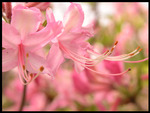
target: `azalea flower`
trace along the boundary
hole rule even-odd
[[[116,46],[118,42],[117,40],[114,45],[110,50],[106,50],[103,54],[100,54],[94,51],[92,46],[87,42],[86,43],[87,39],[88,39],[94,35],[93,30],[91,26],[91,25],[84,27],[82,27],[83,22],[84,18],[84,14],[80,5],[79,4],[71,3],[71,4],[65,14],[62,22],[63,24],[63,31],[60,36],[57,37],[51,40],[53,49],[58,50],[54,53],[60,56],[62,55],[67,58],[71,59],[74,61],[76,70],[79,72],[86,68],[90,70],[100,74],[107,75],[107,74],[95,71],[90,67],[93,66],[97,64],[103,60],[118,61],[123,61],[132,57],[138,54],[142,49],[139,48],[141,47],[138,47],[133,51],[131,53],[117,56],[111,57],[113,56],[108,56],[112,53]],[[121,73],[115,74],[110,74],[113,75],[121,75],[131,70],[130,68],[125,71]],[[92,59],[91,57],[93,55],[97,58]],[[64,57],[63,56],[59,58],[61,59],[60,60]],[[49,56],[53,56],[52,54]],[[58,63],[60,63],[59,61],[58,59]]]
[[[79,72],[85,68],[99,74],[104,75],[108,75],[108,74],[96,71],[94,69],[90,68],[103,60],[118,61],[123,61],[136,55],[141,51],[140,47],[131,52],[131,53],[113,57],[109,57],[117,45],[118,41],[116,41],[114,45],[110,50],[106,50],[102,55],[94,51],[92,46],[86,41],[95,34],[94,33],[91,25],[85,26],[87,27],[82,27],[84,19],[84,14],[80,5],[72,2],[65,14],[62,22],[60,21],[56,22],[54,16],[52,12],[49,8],[46,11],[47,27],[40,29],[41,21],[41,14],[40,10],[33,7],[31,8],[25,7],[21,5],[15,6],[12,11],[12,16],[11,25],[3,21],[2,32],[2,45],[3,49],[2,58],[3,64],[2,72],[7,71],[17,66],[19,70],[19,76],[21,80],[25,85],[29,83],[42,73],[43,74],[47,74],[53,76],[55,75],[59,67],[63,62],[65,57],[73,60],[75,65],[76,70]],[[47,56],[43,55],[41,48],[50,42],[51,47],[49,52]],[[121,73],[115,74],[109,74],[112,75],[121,75],[129,71],[130,71],[130,67],[129,69]],[[91,58],[92,55],[96,58]],[[130,60],[125,62],[131,62]],[[139,60],[135,62],[140,62]],[[148,60],[144,59],[143,61]],[[9,57],[11,54],[11,58]]]
[[[18,5],[13,8],[12,13],[12,17],[11,24],[9,24],[3,21],[2,24],[2,47],[4,48],[2,51],[2,71],[4,72],[9,70],[17,66],[18,66],[19,72],[19,76],[22,82],[25,84],[29,83],[32,80],[36,78],[39,74],[44,73],[51,74],[51,73],[50,69],[47,69],[45,63],[45,59],[46,58],[42,57],[41,51],[39,54],[37,50],[41,48],[47,44],[54,36],[55,38],[56,33],[54,32],[56,28],[54,29],[55,24],[60,24],[56,22],[54,24],[52,20],[51,19],[52,11],[48,7],[46,16],[48,21],[47,22],[47,26],[41,30],[37,32],[41,23],[42,18],[41,17],[41,13],[39,9],[33,7],[31,8],[25,7],[21,5]],[[60,31],[56,29],[57,33]]]

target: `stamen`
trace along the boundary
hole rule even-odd
[[[114,46],[111,50],[111,53],[114,49]]]
[[[148,60],[148,58],[146,58],[141,60],[135,61],[124,61],[122,62],[129,63],[138,63]]]
[[[129,71],[131,71],[131,68],[130,68],[125,71],[121,73],[113,74],[109,74],[103,73],[99,71],[94,71],[96,70],[91,69],[88,67],[81,65],[91,71],[95,72],[95,73],[99,74],[104,77],[115,76],[123,75],[124,74],[128,72]]]
[[[29,56],[28,52],[26,55],[27,59]]]
[[[33,73],[31,73],[30,75],[31,79],[33,77]]]
[[[116,41],[114,45],[117,45],[118,43],[118,41]]]
[[[114,45],[111,49],[111,51],[109,55],[111,55],[113,51],[118,43],[118,41],[116,41]]]
[[[105,58],[105,60],[116,61],[122,61],[130,58],[138,54],[141,50],[141,48],[138,52],[137,50],[141,47],[138,46],[135,50],[128,54],[126,54],[118,56],[109,57]]]
[[[135,49],[137,50],[141,47],[139,46]]]
[[[109,77],[104,75],[112,75],[112,76],[122,75],[128,72],[128,71],[130,71],[130,69],[127,70],[121,73],[117,73],[117,74],[105,74],[105,73],[98,72],[94,70],[89,68],[88,66],[90,65],[85,64],[85,62],[81,62],[81,60],[83,60],[83,59],[76,58],[73,54],[71,54],[71,52],[68,50],[64,48],[64,46],[59,41],[60,47],[62,50],[69,55],[69,54],[72,59],[78,62],[81,64],[81,66],[83,66],[84,68],[87,68],[89,70],[93,71],[94,72],[98,74],[101,74],[102,76],[104,76],[104,77]],[[97,58],[95,60],[98,60],[99,61],[103,60],[106,57],[111,53],[107,52],[107,54],[106,55],[103,55],[103,57],[100,56],[100,57]],[[98,63],[98,62],[95,63],[93,61],[92,63],[90,61],[91,65],[90,66],[93,66],[93,64],[92,63],[94,63],[94,64]],[[117,43],[116,43],[117,44]]]
[[[88,50],[87,52],[88,52],[97,56],[97,55],[100,56],[102,55],[92,50]],[[118,43],[118,42],[117,40],[112,48],[111,47],[111,52],[108,54],[111,55],[113,51]],[[107,52],[109,50],[105,51]],[[108,53],[106,53],[106,54],[107,54]]]
[[[106,58],[120,58],[129,56],[129,54],[136,53],[137,51],[140,47],[138,46],[135,50],[127,54],[119,55],[120,56],[116,56],[110,57],[112,56]]]
[[[104,52],[104,54],[100,56],[95,59],[91,59],[83,58],[80,56],[68,50],[59,42],[60,46],[61,49],[69,55],[70,55],[71,58],[76,61],[86,66],[94,66],[100,62],[109,55],[110,55],[110,53],[109,51],[106,55]],[[79,57],[81,58],[76,58]],[[107,51],[106,50],[106,52],[107,52]],[[74,55],[73,56],[73,54],[74,54]],[[74,56],[75,55],[77,56]],[[88,63],[88,61],[89,61],[89,62]],[[86,64],[85,65],[85,63],[86,63]]]
[[[107,56],[106,55],[105,56],[103,55],[103,57],[100,56],[100,57],[97,58],[95,59],[89,59],[89,60],[81,59],[81,58],[77,58],[77,57],[80,57],[80,56],[75,57],[74,55],[71,54],[71,51],[67,50],[62,45],[61,48],[64,52],[66,52],[67,54],[69,54],[72,59],[80,63],[86,65],[86,66],[93,66],[96,65],[96,62],[94,63],[94,61],[99,60],[99,62],[102,61],[100,60],[101,59]],[[84,62],[81,61],[81,60],[84,60]],[[87,63],[87,61],[90,61],[90,63],[89,62]],[[85,64],[86,62],[87,64]],[[107,55],[108,56],[108,55]],[[98,62],[97,63],[98,63]]]
[[[22,72],[19,68],[19,67],[18,65],[19,73],[19,78],[22,84],[26,85],[30,82],[29,78],[27,81],[26,76],[24,76],[23,77]]]
[[[44,69],[44,67],[42,66],[38,69],[42,72]]]
[[[41,71],[34,76],[33,78],[33,75],[30,82],[37,78],[41,73]]]
[[[105,55],[110,51],[108,50],[103,54]]]
[[[21,66],[23,67],[23,70],[25,70],[25,65]]]
[[[128,71],[131,71],[131,68],[129,68]]]
[[[142,47],[141,49],[137,52],[141,52],[142,51]]]
[[[131,56],[132,56],[136,53],[132,53],[130,54],[128,55]]]

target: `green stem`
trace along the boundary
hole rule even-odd
[[[25,102],[26,93],[27,85],[24,85],[24,87],[22,97],[21,103],[19,109],[19,111],[22,111],[24,106]]]

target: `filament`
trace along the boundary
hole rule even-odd
[[[124,61],[122,62],[129,63],[138,63],[148,60],[148,56],[147,58],[141,60],[135,61]]]
[[[65,48],[64,47],[59,41],[60,47],[66,54],[67,54],[75,61],[79,62],[81,65],[82,66],[87,69],[92,71],[98,74],[100,74],[104,76],[105,77],[109,77],[104,75],[110,75],[115,76],[122,75],[126,73],[131,70],[130,68],[125,71],[121,73],[113,74],[108,74],[100,72],[98,72],[88,67],[89,66],[93,66],[93,64],[89,65],[84,63],[87,61],[82,62],[81,60],[84,60],[82,59],[77,58],[70,53],[70,51],[69,51]],[[111,54],[109,53],[111,52],[107,52],[106,56],[104,53],[102,57],[98,58],[95,58],[100,61],[104,59],[106,57]],[[92,61],[92,63],[93,63],[93,62]],[[98,62],[97,61],[97,63],[98,63]],[[101,59],[101,60],[100,60],[100,59]]]

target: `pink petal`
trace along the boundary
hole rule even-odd
[[[85,34],[83,35],[87,37],[87,39],[86,40],[91,37],[93,37],[95,33],[94,32],[94,24],[92,23],[88,24],[87,26],[83,27],[80,28],[82,29],[77,29],[70,31],[76,33],[80,33]]]
[[[65,33],[61,34],[58,38],[61,42],[70,44],[73,43],[85,43],[85,42],[89,37],[86,33],[82,32],[78,33],[72,32],[66,32],[68,33],[63,32]],[[88,45],[89,45],[89,44],[88,43]]]
[[[52,28],[53,34],[55,38],[51,41],[54,43],[55,43],[59,40],[57,40],[57,35],[60,34],[63,28],[63,25],[61,21],[56,22],[52,11],[50,8],[47,8],[46,12],[47,24],[51,26]]]
[[[53,37],[53,33],[50,26],[48,26],[44,28],[38,32],[31,34],[26,36],[25,40],[22,42],[25,47],[26,45],[26,49],[32,51],[33,51],[42,47],[49,43],[52,37]]]
[[[71,4],[65,14],[63,19],[63,23],[66,31],[67,31],[80,28],[82,25],[84,18],[84,14],[80,5],[79,4],[71,3]]]
[[[40,10],[36,8],[28,8],[21,5],[18,5],[14,7],[12,11],[12,19],[11,23],[20,33],[22,37],[23,39],[25,35],[36,32],[37,31],[42,20],[42,18]]]
[[[72,75],[72,77],[75,89],[81,93],[82,94],[86,94],[91,92],[91,86],[90,88],[89,83],[86,79],[84,73],[81,73],[79,74],[74,71]]]
[[[46,13],[47,23],[51,23],[56,21],[55,20],[52,10],[49,8],[47,8]]]
[[[33,33],[27,36],[23,42],[24,45],[28,47],[27,48],[34,51],[34,50],[42,47],[49,43],[49,42],[61,32],[62,27],[62,23],[59,23],[55,22],[55,19],[53,14],[51,10],[51,9],[48,8],[46,11],[47,25],[46,27],[39,31],[35,33]]]
[[[103,62],[105,67],[110,73],[114,74],[121,73],[124,69],[124,67],[123,62],[115,61],[108,61],[104,60]],[[120,84],[121,82],[122,84],[123,76],[115,76],[111,78],[115,80],[115,82],[116,82]]]
[[[20,34],[18,32],[14,27],[7,23],[3,21],[2,22],[2,47],[7,48],[16,48],[19,43],[21,42],[20,38]]]
[[[45,61],[46,59],[40,56],[39,55],[32,52],[28,52],[28,59],[26,65],[27,63],[27,67],[26,67],[29,72],[32,73],[38,73],[40,71],[40,67],[42,67],[43,65],[44,69],[42,72],[42,73],[46,74],[44,73],[48,74],[51,73],[47,67],[46,68]]]
[[[124,69],[123,62],[115,61],[109,61],[105,60],[103,61],[105,66],[107,70],[109,70],[110,73],[114,73],[113,74],[122,72]]]
[[[59,46],[55,44],[52,45],[47,57],[47,66],[51,69],[53,74],[55,75],[60,65],[63,63],[64,59],[63,55],[60,49],[59,50]]]
[[[18,62],[18,56],[17,55],[18,51],[13,49],[6,49],[2,50],[2,70],[3,72],[8,71],[12,69],[17,66]]]

